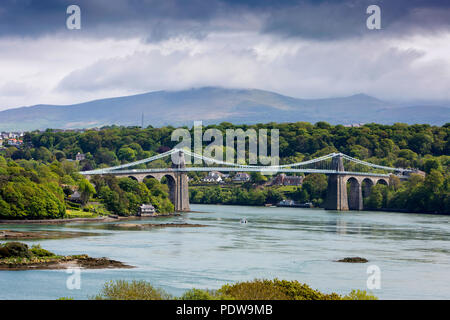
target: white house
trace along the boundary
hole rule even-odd
[[[145,216],[152,216],[156,215],[156,211],[153,205],[151,204],[143,204],[139,207],[138,216],[144,217]]]
[[[222,177],[223,175],[222,173],[215,171],[211,171],[213,172],[209,172],[207,176],[201,180],[204,182],[214,182],[219,183],[223,181]]]

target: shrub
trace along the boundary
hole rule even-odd
[[[106,282],[100,294],[100,295],[95,296],[94,299],[101,300],[166,300],[172,297],[161,289],[155,288],[147,282],[143,281],[134,281],[129,282],[122,280]]]
[[[307,284],[302,284],[297,281],[280,280],[276,279],[272,280],[256,280],[249,282],[242,282],[231,285],[225,285],[217,291],[221,294],[240,300],[340,300],[341,296],[335,293],[325,294],[311,288]]]
[[[5,247],[1,245],[0,246],[0,259],[2,258],[6,258],[11,256],[11,255],[8,249]]]
[[[223,298],[222,296],[218,295],[217,296],[217,292],[205,290],[197,289],[193,288],[193,289],[187,291],[178,299],[183,300],[218,300]]]
[[[4,250],[2,254],[7,254],[7,255],[3,257],[14,257],[27,258],[31,258],[31,253],[29,250],[28,245],[18,242],[9,242],[3,245]]]
[[[319,291],[313,289],[306,284],[302,284],[295,280],[293,281],[282,280],[274,279],[273,282],[274,286],[288,297],[288,299],[295,300],[338,300],[341,298],[337,293],[326,294]]]
[[[216,291],[193,289],[187,291],[177,299],[184,300],[377,300],[377,297],[364,291],[358,290],[353,290],[347,296],[342,296],[336,293],[327,294],[310,288],[308,285],[297,282],[299,281],[255,279],[256,280],[245,282],[240,282],[233,284],[226,284]],[[134,281],[130,282],[119,280],[107,282],[104,286],[100,294],[94,297],[94,299],[117,300],[164,300],[169,299],[172,297],[160,289],[156,289],[148,283],[144,281]]]
[[[31,251],[31,253],[38,257],[47,257],[54,256],[55,254],[47,250],[42,248],[38,243],[37,245],[33,245],[30,251]]]
[[[372,294],[368,293],[364,290],[352,290],[349,294],[343,297],[343,299],[348,300],[378,300],[378,298]]]
[[[285,294],[285,292],[276,286],[273,281],[269,280],[259,280],[255,280],[250,282],[240,282],[235,284],[222,286],[218,291],[218,293],[223,295],[232,297],[233,299],[244,300],[288,300],[289,296]]]

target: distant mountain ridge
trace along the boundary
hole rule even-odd
[[[320,121],[326,121],[333,124],[367,123],[372,122],[387,124],[398,122],[413,124],[422,123],[441,125],[450,120],[450,105],[437,106],[431,105],[407,106],[386,102],[364,94],[359,94],[347,97],[319,99],[299,99],[268,91],[253,89],[229,89],[214,87],[205,87],[195,89],[176,91],[157,91],[136,95],[96,100],[83,103],[62,106],[54,105],[38,105],[5,110],[0,112],[0,131],[15,131],[51,128],[68,129],[98,127],[109,125],[140,125],[143,113],[145,118],[144,125],[160,126],[167,125],[179,126],[184,125],[192,125],[193,121],[202,120],[204,124],[218,123],[226,121],[238,124],[249,124],[271,122],[289,122],[304,121],[314,123]]]

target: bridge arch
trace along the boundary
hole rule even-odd
[[[157,175],[154,175],[148,174],[143,177],[143,181],[145,181],[147,179],[154,179],[158,181],[162,180],[161,179],[161,177],[157,177]]]
[[[386,179],[382,178],[379,178],[376,183],[377,184],[378,184],[387,185],[385,186],[389,185],[389,183]]]
[[[162,183],[166,183],[169,189],[169,197],[170,201],[174,204],[176,203],[177,189],[177,182],[175,178],[172,174],[165,174],[161,176],[160,181]]]
[[[362,197],[364,198],[368,197],[370,195],[371,191],[371,190],[374,185],[375,184],[373,180],[369,178],[365,178],[361,181]]]
[[[349,177],[346,182],[347,182],[348,205],[349,210],[362,210],[363,207],[362,203],[362,199],[361,184],[359,180],[357,178],[353,177]]]

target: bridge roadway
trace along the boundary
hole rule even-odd
[[[96,170],[96,174],[104,174],[102,175],[110,174],[117,175],[154,173],[171,172],[210,172],[214,171],[223,172],[264,172],[268,174],[279,173],[312,173],[335,174],[339,174],[359,176],[384,177],[388,178],[391,174],[373,173],[342,171],[333,170],[313,169],[291,169],[272,167],[255,168],[249,167],[235,167],[231,168],[223,167],[188,167],[184,168],[155,168],[141,169],[119,170],[110,171],[108,170]],[[90,175],[87,171],[86,173],[80,172],[81,174]]]

